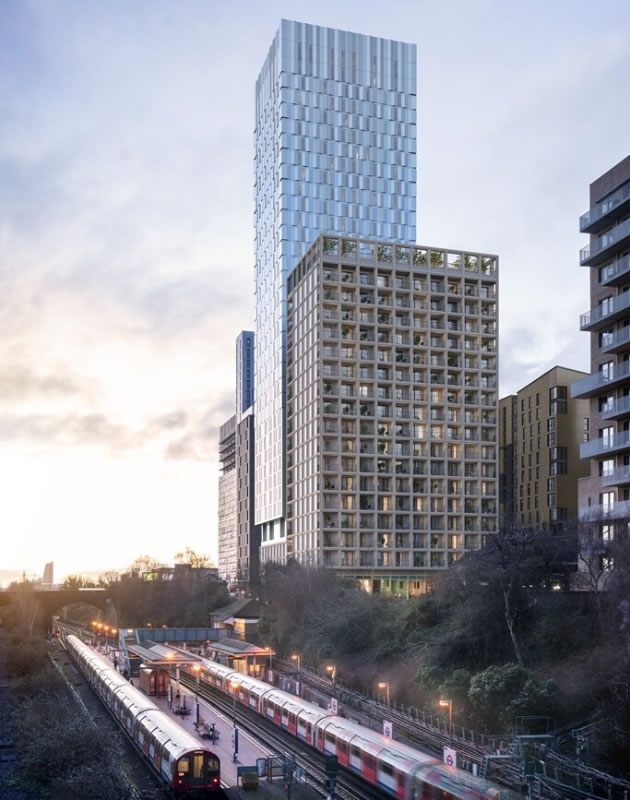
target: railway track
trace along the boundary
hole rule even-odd
[[[324,758],[316,751],[312,750],[305,744],[298,741],[294,737],[279,730],[276,726],[266,722],[263,718],[237,704],[235,708],[232,701],[226,700],[223,694],[205,682],[200,680],[199,696],[209,702],[220,710],[229,718],[235,715],[236,720],[241,727],[279,755],[289,754],[295,761],[296,766],[305,774],[307,782],[321,797],[329,796],[327,776],[324,767]],[[389,796],[344,770],[339,771],[335,793],[340,800],[384,800]],[[196,680],[182,671],[180,675],[180,682],[192,691],[196,691]]]

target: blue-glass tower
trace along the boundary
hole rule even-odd
[[[416,234],[416,46],[411,44],[290,21],[282,20],[256,84],[255,154],[255,271],[256,311],[255,340],[256,428],[255,507],[256,523],[262,525],[262,559],[284,560],[285,465],[285,384],[286,276],[319,233],[327,232],[415,243]]]

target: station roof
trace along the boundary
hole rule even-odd
[[[210,616],[218,621],[226,621],[231,618],[244,619],[258,619],[261,612],[261,605],[258,600],[250,598],[239,598],[222,607],[210,612]]]
[[[151,666],[167,666],[188,665],[196,663],[202,664],[201,657],[193,653],[188,652],[178,648],[171,647],[167,645],[155,643],[145,640],[142,645],[138,644],[128,644],[128,649],[132,654],[141,658],[146,665]]]
[[[208,645],[209,649],[233,658],[241,658],[249,656],[264,656],[275,655],[275,653],[271,648],[258,646],[241,640],[235,639],[225,638]]]

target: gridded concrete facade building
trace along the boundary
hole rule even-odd
[[[236,490],[238,547],[237,558],[237,578],[239,585],[245,587],[258,582],[259,570],[260,528],[254,524],[254,500],[253,485],[254,463],[254,419],[253,408],[249,407],[241,416],[236,429],[237,486]]]
[[[255,169],[256,327],[256,431],[255,522],[262,525],[262,559],[283,560],[286,556],[285,524],[285,492],[286,276],[320,232],[342,233],[408,242],[415,242],[416,150],[416,50],[414,45],[283,20],[261,71],[256,88]]]
[[[580,481],[579,496],[581,517],[606,517],[606,535],[611,538],[614,534],[614,517],[630,517],[630,155],[590,185],[590,208],[580,219],[580,231],[590,234],[590,244],[580,251],[580,264],[590,269],[591,309],[581,316],[581,329],[591,334],[591,374],[572,385],[571,396],[577,398],[588,398],[590,402],[591,440],[581,446],[581,458],[589,460],[590,476]]]
[[[544,525],[550,527],[567,520],[576,520],[578,511],[577,487],[579,479],[587,474],[587,467],[579,458],[579,446],[589,438],[589,404],[587,400],[568,399],[570,384],[585,376],[584,372],[556,366],[533,381],[513,395],[502,398],[499,403],[499,467],[500,519],[502,523],[520,526]]]
[[[446,567],[468,549],[478,548],[497,522],[497,256],[321,235],[288,277],[287,396],[287,456],[288,460],[287,553],[301,562],[326,566],[360,580],[367,589],[405,595],[426,592],[435,571]]]
[[[218,504],[218,569],[219,577],[233,583],[237,575],[237,501],[236,416],[232,416],[220,429],[219,440],[219,453],[221,473],[219,479]]]

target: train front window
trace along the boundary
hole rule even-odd
[[[183,757],[179,759],[178,766],[178,772],[180,777],[182,777],[189,772],[189,757]]]
[[[219,769],[219,762],[217,758],[211,755],[206,755],[206,767],[209,772],[217,772]]]
[[[195,754],[193,757],[193,779],[203,779],[203,754]]]

